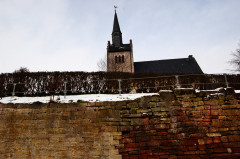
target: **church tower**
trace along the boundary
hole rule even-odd
[[[127,72],[134,73],[133,55],[133,51],[132,40],[130,40],[130,44],[123,44],[122,39],[122,35],[119,24],[117,14],[115,9],[114,21],[113,25],[112,38],[112,45],[109,40],[107,46],[107,71],[110,72]]]

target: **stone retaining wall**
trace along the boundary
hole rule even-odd
[[[219,90],[219,92],[201,92],[196,94],[192,89],[180,89],[173,92],[162,92],[158,95],[145,97],[133,101],[115,102],[77,103],[63,104],[55,103],[43,104],[39,103],[31,104],[0,104],[0,158],[79,158],[86,159],[105,158],[118,159],[122,158],[127,159],[184,158],[240,158],[240,101],[238,95],[234,93],[231,89],[223,90]],[[209,94],[217,93],[213,95]]]

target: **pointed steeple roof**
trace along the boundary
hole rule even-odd
[[[113,26],[113,32],[111,33],[117,32],[121,33],[120,27],[119,24],[117,14],[115,9],[114,23]]]

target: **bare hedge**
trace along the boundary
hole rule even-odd
[[[173,89],[177,83],[176,76],[171,74],[136,73],[135,74],[129,73],[125,73],[113,72],[109,73],[105,72],[18,72],[14,73],[0,74],[0,97],[11,96],[15,85],[15,95],[20,96],[41,96],[59,94],[64,94],[65,88],[65,81],[66,83],[66,93],[71,95],[76,94],[101,93],[118,93],[119,85],[118,79],[121,79],[121,87],[122,93],[137,92],[137,93],[144,92],[156,92],[162,89]],[[226,87],[225,75],[213,75],[203,74],[201,75],[178,75],[180,87],[189,88],[204,89],[208,90],[213,89],[220,87]],[[236,89],[240,89],[239,80],[239,75],[226,75],[230,87],[232,87]]]

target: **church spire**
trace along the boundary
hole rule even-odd
[[[115,9],[114,23],[113,26],[113,32],[111,33],[117,32],[121,33],[120,27],[119,24],[117,14]]]
[[[122,35],[119,24],[117,15],[116,10],[115,8],[114,22],[113,25],[112,38],[112,42],[115,47],[120,47],[122,44]]]

